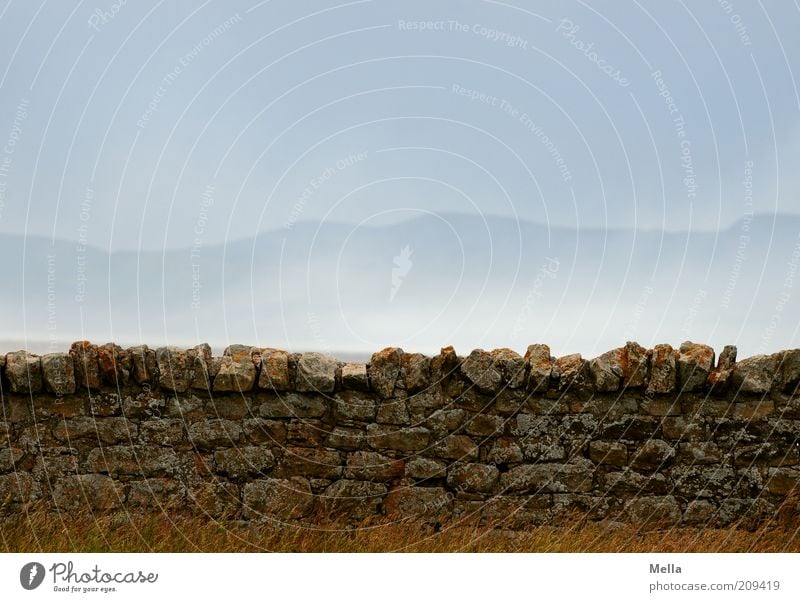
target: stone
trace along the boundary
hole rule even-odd
[[[530,390],[536,392],[546,392],[550,385],[553,367],[550,349],[549,346],[542,344],[535,344],[528,346],[524,359],[528,367],[529,374],[528,379]]]
[[[672,492],[672,487],[665,476],[658,472],[646,475],[637,472],[626,467],[623,471],[615,472],[608,472],[602,479],[606,493],[615,497],[622,499],[648,494],[666,495]]]
[[[324,443],[325,447],[333,448],[348,451],[354,451],[362,448],[365,440],[365,434],[363,430],[357,428],[337,426],[326,436]]]
[[[337,361],[328,355],[320,353],[303,353],[297,363],[297,372],[295,386],[295,390],[303,392],[309,392],[332,393],[335,388],[335,382],[336,370],[338,366]]]
[[[100,418],[79,416],[59,421],[53,428],[53,435],[56,440],[67,443],[77,440],[87,439],[101,442],[110,445],[114,444],[135,442],[138,436],[138,428],[135,423],[123,417],[104,417]]]
[[[229,449],[218,450],[214,454],[214,461],[218,472],[234,479],[239,479],[263,475],[275,466],[275,459],[273,454],[268,448],[261,446],[245,446]]]
[[[98,365],[102,384],[118,387],[125,385],[129,380],[132,367],[132,360],[130,354],[119,346],[113,343],[107,343],[97,347],[98,359]]]
[[[261,367],[258,380],[258,387],[262,389],[267,389],[277,391],[287,391],[291,390],[291,383],[289,371],[289,356],[288,352],[269,348],[265,348],[261,350]]]
[[[312,512],[314,499],[308,479],[301,477],[294,477],[289,479],[276,479],[272,478],[256,480],[245,484],[243,491],[243,515],[248,519],[268,518],[279,521],[287,521],[300,519],[307,516]]]
[[[589,444],[589,456],[591,460],[597,464],[601,464],[622,467],[627,465],[627,449],[625,445],[617,442],[593,441]]]
[[[368,424],[366,431],[366,439],[368,447],[378,450],[390,450],[406,452],[421,451],[428,447],[430,440],[430,431],[422,427],[398,427],[386,425]]]
[[[147,345],[132,346],[127,350],[131,360],[131,374],[134,381],[138,384],[154,384],[158,379],[158,371],[155,350],[149,349]]]
[[[557,380],[559,389],[563,391],[572,390],[579,390],[585,387],[588,381],[588,362],[582,358],[581,354],[573,354],[557,358],[554,365],[553,375],[559,375]]]
[[[778,386],[781,391],[786,394],[791,394],[795,392],[800,382],[800,349],[794,349],[783,352],[782,355]]]
[[[415,457],[405,463],[405,475],[410,478],[424,480],[446,477],[447,465],[445,462],[421,457]]]
[[[688,502],[682,517],[682,523],[694,526],[708,526],[712,524],[712,520],[717,511],[717,506],[708,500],[693,500]]]
[[[452,346],[442,347],[439,354],[431,359],[430,367],[432,384],[443,386],[447,383],[449,379],[458,369],[459,361],[457,354]]]
[[[466,422],[465,431],[467,434],[479,437],[488,437],[504,433],[505,419],[500,416],[481,414],[475,414]]]
[[[39,393],[42,389],[42,370],[39,356],[23,351],[7,353],[5,372],[12,393],[28,394]]]
[[[678,457],[681,462],[691,465],[702,464],[717,464],[721,463],[723,459],[723,455],[718,445],[712,441],[706,442],[683,442],[679,444],[679,453]]]
[[[441,437],[452,433],[458,429],[462,424],[466,416],[466,411],[457,407],[456,409],[447,409],[437,410],[426,420],[426,425],[436,436]]]
[[[410,417],[405,400],[399,399],[384,399],[379,403],[376,420],[380,424],[407,425],[410,423]]]
[[[315,477],[329,479],[341,478],[343,470],[341,465],[342,461],[340,452],[320,449],[293,447],[287,447],[284,451],[284,456],[280,466],[282,476],[294,476]]]
[[[771,390],[777,376],[781,358],[779,354],[771,355],[758,355],[748,358],[736,363],[731,374],[731,382],[735,390],[747,394],[762,395],[767,393]]]
[[[125,499],[123,486],[108,476],[97,474],[81,474],[62,477],[56,482],[53,488],[53,500],[59,509],[67,511],[110,511],[121,507]]]
[[[593,484],[593,468],[589,460],[578,460],[573,463],[550,463],[526,464],[513,467],[507,472],[502,474],[500,478],[500,487],[503,492],[550,493],[590,492]]]
[[[431,359],[420,353],[404,353],[401,360],[402,366],[402,373],[406,390],[409,394],[426,389],[429,385],[430,379],[430,367]]]
[[[313,395],[301,395],[293,393],[258,398],[265,401],[259,407],[259,415],[265,418],[320,418],[324,416],[327,410],[327,404],[324,398]]]
[[[241,495],[239,487],[235,484],[224,482],[206,482],[202,481],[189,484],[187,488],[187,506],[192,503],[196,508],[198,513],[213,519],[226,518],[237,516],[241,506]]]
[[[512,438],[503,437],[496,439],[488,454],[487,460],[492,463],[501,465],[519,463],[524,460],[523,452],[517,442]]]
[[[624,510],[629,520],[636,525],[668,524],[671,525],[677,523],[681,517],[681,512],[677,501],[674,496],[646,496],[633,499],[626,503]]]
[[[768,472],[767,490],[771,493],[776,495],[787,496],[796,493],[800,490],[800,470],[793,468],[770,468]]]
[[[505,382],[509,388],[514,389],[522,387],[525,383],[527,376],[527,363],[525,359],[513,350],[506,348],[500,348],[492,351],[491,353],[496,369],[500,372],[503,382]]]
[[[76,380],[73,359],[68,353],[52,353],[41,356],[41,363],[43,380],[45,388],[48,392],[58,395],[70,395],[75,393],[76,389]]]
[[[171,509],[178,510],[184,508],[186,493],[186,489],[182,482],[173,479],[159,478],[151,478],[131,482],[127,498],[127,506],[162,510]]]
[[[600,392],[614,392],[619,390],[623,377],[623,365],[625,362],[625,349],[619,348],[607,352],[591,360],[589,364],[589,368],[594,381],[595,389]]]
[[[431,520],[450,516],[453,508],[453,495],[441,487],[415,487],[401,486],[390,491],[385,500],[385,507],[387,516],[393,519],[416,518]]]
[[[139,440],[143,443],[167,447],[180,446],[187,442],[186,423],[181,419],[177,419],[164,418],[153,420],[146,420],[139,423]]]
[[[499,471],[497,467],[490,465],[474,463],[467,463],[465,464],[456,464],[450,467],[447,472],[447,483],[450,488],[459,491],[474,493],[489,493],[499,481]]]
[[[622,372],[623,370],[623,386],[626,388],[636,388],[644,386],[647,378],[649,354],[645,348],[635,342],[628,341],[625,346],[625,353],[623,357]]]
[[[348,456],[347,462],[344,474],[344,478],[366,481],[386,481],[402,477],[405,471],[405,462],[402,460],[397,460],[383,455],[376,452],[362,451],[357,451]]]
[[[196,446],[198,449],[209,450],[219,447],[235,447],[238,443],[242,434],[242,429],[240,423],[225,419],[207,419],[190,424],[188,428],[188,434],[189,442]]]
[[[213,381],[213,390],[216,392],[237,392],[242,393],[251,391],[255,385],[256,375],[256,369],[252,361],[249,356],[244,359],[235,360],[233,356],[223,356],[218,373]]]
[[[376,401],[370,394],[357,391],[343,391],[336,394],[334,398],[334,402],[337,420],[374,421],[376,416]]]
[[[460,369],[462,373],[468,381],[472,382],[479,391],[486,394],[493,394],[498,391],[502,382],[502,375],[495,365],[495,363],[492,353],[479,349],[475,349],[470,354],[461,364]]]
[[[660,439],[651,439],[641,444],[635,452],[633,452],[630,464],[632,468],[639,470],[658,470],[662,469],[674,460],[676,453],[675,449],[671,445]]]
[[[41,488],[39,484],[30,473],[22,472],[17,472],[5,475],[0,475],[0,510],[10,510],[17,513],[22,505],[35,500],[41,496]]]
[[[223,357],[230,357],[235,362],[250,362],[257,366],[260,363],[258,359],[260,356],[261,352],[260,348],[249,345],[239,344],[231,344],[226,347],[223,352]]]
[[[85,467],[87,472],[107,474],[113,476],[173,476],[179,473],[182,467],[180,460],[174,450],[169,448],[155,448],[147,446],[138,446],[118,445],[92,449],[87,456]]]
[[[457,460],[466,461],[477,460],[479,452],[478,446],[470,437],[463,435],[449,435],[434,443],[430,453],[435,457],[453,460]]]
[[[736,475],[733,468],[726,466],[721,465],[717,466],[676,466],[671,470],[670,474],[675,486],[675,492],[680,495],[688,496],[694,498],[714,498],[721,499],[731,495],[739,479]]]
[[[387,493],[387,487],[382,484],[356,480],[342,479],[330,485],[319,498],[321,514],[329,519],[340,520],[344,519],[348,522],[358,522],[381,512],[384,498]]]
[[[725,345],[719,356],[716,368],[719,370],[732,370],[736,362],[738,350],[736,346],[732,345]]]
[[[646,391],[648,395],[663,394],[670,393],[675,390],[677,382],[677,353],[669,344],[662,344],[655,346],[652,353],[649,378]]]
[[[193,376],[191,384],[191,388],[211,392],[215,378],[218,373],[222,363],[222,358],[214,358],[212,354],[212,349],[206,342],[193,347],[190,354],[193,356]]]
[[[88,341],[77,341],[72,344],[69,353],[73,360],[77,383],[81,387],[91,390],[99,389],[101,383],[97,347]]]
[[[341,370],[342,374],[342,385],[345,390],[369,391],[369,381],[367,373],[367,365],[363,363],[351,363],[343,363]]]
[[[715,356],[714,350],[708,345],[697,344],[687,341],[680,346],[677,361],[677,377],[679,390],[689,392],[705,390],[709,375],[714,368]]]
[[[159,375],[159,385],[164,389],[178,393],[183,393],[188,390],[193,379],[193,357],[184,349],[173,346],[161,347],[156,350],[156,357]]]
[[[403,353],[402,349],[389,347],[373,354],[368,367],[368,372],[371,388],[380,396],[384,398],[391,397],[402,368],[402,359]]]

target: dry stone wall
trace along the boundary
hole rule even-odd
[[[433,358],[391,347],[374,354],[368,364],[344,363],[325,355],[232,345],[216,358],[207,344],[188,349],[133,347],[76,342],[68,352],[38,356],[22,351],[0,356],[0,513],[13,516],[35,503],[60,511],[191,512],[208,516],[314,524],[332,520],[357,523],[375,517],[420,519],[434,524],[456,520],[512,527],[586,519],[720,526],[743,520],[753,523],[780,513],[797,514],[794,492],[800,480],[800,349],[736,360],[736,348],[726,346],[717,359],[711,347],[691,343],[647,349],[630,342],[589,361],[576,354],[553,358],[547,345],[531,345],[524,357],[510,350],[474,351],[462,358],[449,347]]]

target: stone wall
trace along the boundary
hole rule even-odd
[[[678,350],[662,344],[649,351],[633,342],[588,361],[577,355],[553,358],[547,345],[531,345],[524,357],[506,349],[473,352],[461,358],[449,347],[433,358],[389,347],[373,355],[369,364],[344,363],[317,353],[296,354],[235,344],[215,358],[206,344],[190,349],[133,347],[77,342],[68,352],[38,356],[19,351],[0,357],[0,514],[22,513],[31,501],[61,510],[184,512],[248,520],[267,519],[308,524],[330,520],[359,522],[374,516],[444,522],[456,519],[514,527],[586,518],[674,524],[723,525],[742,519],[753,521],[797,510],[792,494],[800,478],[800,349],[736,361],[735,347],[725,347],[717,362],[712,348],[685,342]]]

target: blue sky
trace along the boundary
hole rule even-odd
[[[735,231],[750,214],[799,214],[797,160],[800,147],[798,79],[800,7],[790,2],[493,2],[486,1],[224,2],[9,2],[0,9],[0,235],[53,238],[90,245],[106,252],[159,252],[208,248],[278,230],[290,238],[299,224],[345,223],[354,227],[391,225],[423,216],[501,217],[579,231],[633,229],[646,233]],[[749,243],[751,252],[779,265],[791,261],[791,245],[770,256],[770,237]],[[59,279],[59,286],[74,289],[73,266]],[[32,337],[44,335],[35,318],[25,327]],[[638,284],[626,295],[633,306],[643,290]],[[444,334],[433,330],[423,346],[429,347]],[[681,292],[692,299],[698,288],[693,284]]]

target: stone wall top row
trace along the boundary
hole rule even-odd
[[[68,353],[52,353],[40,356],[22,350],[0,356],[0,390],[21,394],[47,392],[56,395],[70,395],[81,389],[98,390],[104,387],[156,387],[179,394],[195,389],[219,393],[265,390],[330,393],[342,389],[372,391],[387,399],[399,388],[411,394],[439,384],[452,377],[463,378],[483,394],[492,395],[506,388],[558,394],[568,391],[612,393],[635,388],[650,396],[680,392],[704,393],[722,396],[728,393],[758,395],[771,393],[794,394],[800,380],[800,348],[755,356],[737,362],[735,346],[726,346],[718,357],[708,345],[686,342],[676,349],[664,343],[649,350],[632,341],[588,361],[579,354],[553,357],[547,344],[530,344],[524,356],[505,348],[487,351],[478,348],[463,358],[449,346],[433,357],[389,347],[372,355],[369,363],[341,362],[324,353],[292,353],[276,349],[231,344],[220,358],[214,356],[208,343],[189,348],[136,346],[125,349],[111,342],[100,346],[83,340],[73,343]]]

